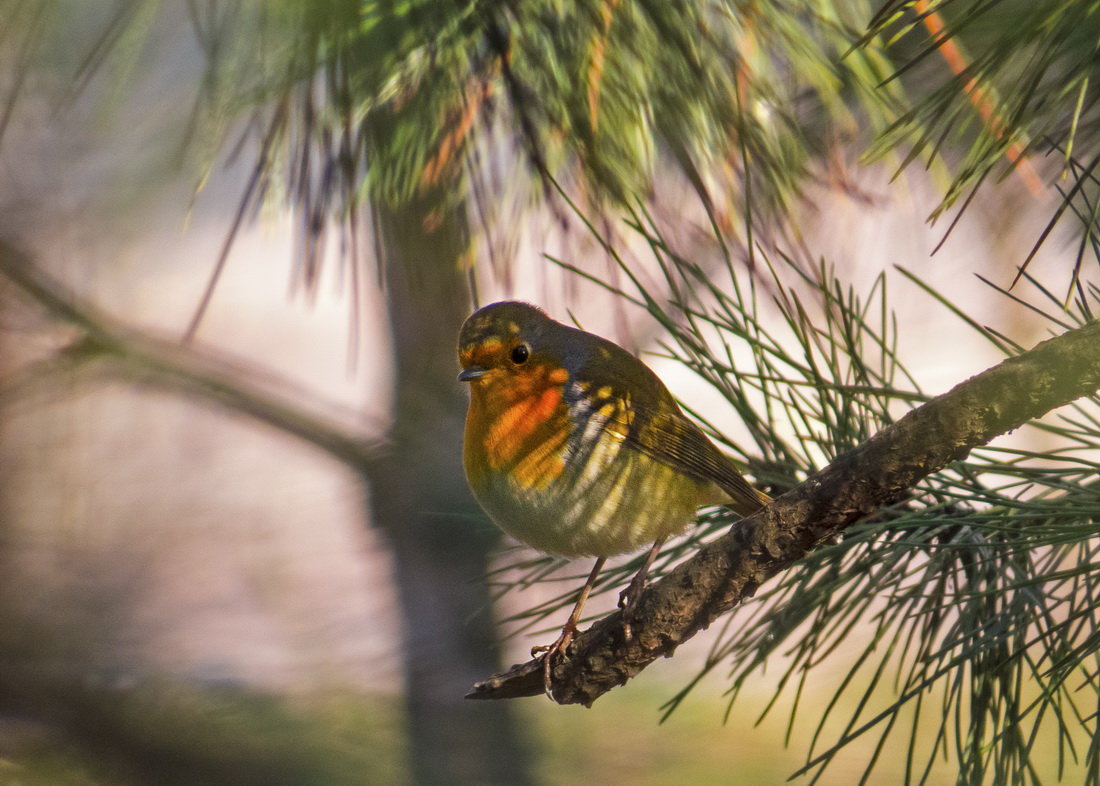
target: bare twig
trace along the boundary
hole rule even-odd
[[[31,376],[90,365],[103,374],[205,400],[293,435],[325,451],[346,464],[359,469],[375,457],[382,439],[331,421],[300,406],[295,400],[317,402],[317,394],[299,389],[287,380],[273,380],[267,373],[264,386],[258,383],[260,375],[238,361],[127,327],[88,304],[82,302],[33,264],[25,255],[5,243],[0,243],[0,273],[33,299],[48,315],[79,330],[80,338],[57,354],[56,358],[37,362],[30,371]],[[25,373],[1,387],[10,392],[32,381]]]

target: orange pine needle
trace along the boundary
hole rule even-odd
[[[474,124],[481,108],[492,92],[492,80],[486,79],[472,85],[467,91],[463,109],[457,121],[442,140],[436,153],[424,166],[421,176],[421,189],[427,189],[437,184],[458,150],[460,149]]]
[[[598,127],[598,113],[600,100],[602,77],[605,59],[607,39],[614,11],[621,0],[605,0],[600,9],[601,22],[599,35],[593,42],[591,59],[587,79],[587,97],[589,109],[590,128],[594,133]]]
[[[924,24],[934,39],[939,41],[938,48],[947,65],[957,77],[963,78],[968,66],[967,59],[952,37],[946,36],[946,27],[939,12],[930,10],[928,0],[915,0],[914,7],[923,17]],[[1005,135],[1003,120],[997,111],[990,95],[974,76],[966,78],[963,89],[987,126],[998,139],[1003,139]],[[1033,196],[1040,197],[1046,193],[1046,188],[1031,162],[1018,142],[1010,142],[1005,151],[1006,157]]]

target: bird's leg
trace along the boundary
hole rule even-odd
[[[647,554],[643,564],[628,586],[620,594],[618,605],[623,611],[623,631],[625,640],[630,641],[633,635],[631,625],[640,597],[644,591],[648,572],[665,539],[660,537],[654,543]]]
[[[552,661],[558,653],[563,655],[576,634],[583,607],[607,558],[599,557],[594,565],[570,615],[558,638],[552,644],[533,647],[531,651],[532,658],[542,652],[543,661],[544,687],[546,694],[553,698],[551,690]]]

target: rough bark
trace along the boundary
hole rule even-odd
[[[772,505],[736,525],[730,533],[706,546],[652,586],[642,595],[631,641],[624,641],[621,616],[617,611],[578,635],[567,655],[553,670],[553,699],[559,702],[589,705],[606,692],[627,682],[657,658],[671,655],[679,645],[710,625],[716,618],[752,596],[763,582],[783,571],[816,546],[902,494],[926,476],[968,455],[971,450],[1059,406],[1100,389],[1100,322],[1096,321],[1043,343],[959,384],[954,389],[924,404],[777,499]],[[543,692],[541,662],[534,660],[475,684],[467,698],[494,699],[537,695]]]

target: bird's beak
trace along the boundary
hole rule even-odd
[[[465,368],[458,376],[458,381],[471,382],[481,377],[487,373],[487,369],[476,365]]]

